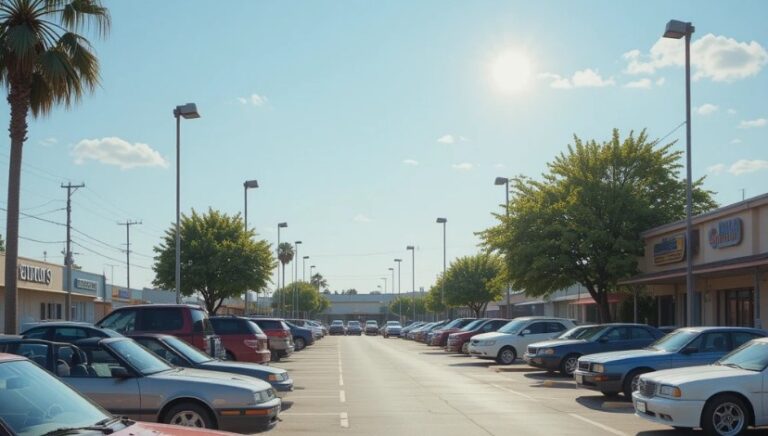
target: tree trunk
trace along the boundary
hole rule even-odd
[[[598,305],[600,320],[601,323],[610,323],[611,321],[610,308],[608,298],[608,292],[604,291],[600,291],[599,294],[600,300],[598,301]]]
[[[5,303],[4,334],[16,334],[18,330],[18,294],[17,283],[19,221],[20,183],[23,145],[27,138],[27,120],[31,87],[28,81],[22,81],[13,74],[9,76],[10,86],[10,91],[7,99],[11,107],[10,134],[11,144],[8,185],[6,242],[5,269]],[[70,311],[69,307],[64,309]]]

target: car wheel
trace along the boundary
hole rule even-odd
[[[566,356],[561,362],[560,371],[563,376],[572,376],[577,368],[578,364],[578,359],[580,356],[576,354],[572,354]]]
[[[508,365],[512,364],[517,358],[515,350],[511,346],[506,346],[501,349],[498,354],[496,360],[499,364]]]
[[[601,391],[602,394],[607,397],[614,397],[618,396],[619,392],[613,391]]]
[[[275,351],[271,352],[271,360],[274,362],[279,362],[281,358],[281,357],[278,351]]]
[[[623,386],[623,393],[626,399],[631,400],[632,396],[632,392],[638,389],[639,379],[641,375],[652,371],[648,370],[634,370],[629,373],[625,378]]]
[[[749,410],[742,400],[736,396],[727,394],[721,395],[707,402],[702,414],[701,425],[706,434],[712,435],[731,436],[739,435],[747,428],[749,420]]]
[[[231,361],[236,361],[234,354],[229,351],[226,351],[226,360]]]
[[[470,343],[466,342],[462,345],[461,350],[461,352],[464,354],[469,354],[468,346],[469,344]]]
[[[306,345],[305,340],[302,338],[295,338],[294,340],[294,344],[297,352],[304,349]]]
[[[165,416],[164,423],[179,426],[216,429],[216,427],[210,414],[206,409],[199,405],[194,403],[182,403],[174,406],[166,412]]]

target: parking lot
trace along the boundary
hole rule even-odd
[[[492,362],[446,353],[439,349],[408,341],[375,337],[334,337],[325,339],[309,349],[274,365],[289,370],[296,384],[296,391],[287,396],[281,424],[271,433],[283,435],[311,434],[316,435],[354,434],[359,435],[442,435],[507,435],[511,432],[527,435],[670,435],[702,434],[698,432],[677,432],[668,427],[657,426],[633,416],[631,404],[620,399],[608,400],[595,392],[576,389],[573,380],[535,370],[522,363],[501,367]]]

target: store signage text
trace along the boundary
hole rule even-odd
[[[685,237],[683,233],[676,235],[664,238],[659,242],[653,245],[653,260],[655,265],[662,265],[679,262],[685,259]]]
[[[18,276],[19,280],[24,281],[38,283],[48,285],[52,282],[52,270],[48,268],[22,264],[18,266]]]
[[[95,281],[82,279],[77,278],[76,280],[75,278],[74,284],[76,288],[86,290],[97,291],[98,285],[99,284]]]
[[[712,248],[724,248],[739,245],[742,240],[742,230],[743,226],[740,217],[731,219],[720,221],[709,230],[709,243]]]

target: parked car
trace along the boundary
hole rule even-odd
[[[150,305],[136,305],[117,308],[94,325],[97,327],[110,329],[122,334],[137,333],[153,333],[170,334],[186,341],[213,357],[224,358],[225,354],[220,337],[216,334],[205,310],[198,306],[183,304],[152,304]]]
[[[71,386],[110,412],[126,416],[131,419],[194,427],[213,428],[242,433],[269,430],[277,424],[281,401],[268,383],[251,377],[187,368],[175,368],[129,338],[88,338],[69,344],[35,340],[33,344],[24,343],[23,339],[16,343],[5,342],[5,349],[16,354],[30,352],[23,350],[33,347],[37,363],[62,378]]]
[[[550,372],[559,371],[566,376],[572,376],[577,368],[580,357],[602,352],[640,349],[649,345],[665,335],[662,332],[651,326],[639,324],[612,323],[592,327],[575,339],[555,339],[530,344],[524,356],[524,360],[533,367],[544,369]]]
[[[19,435],[39,435],[55,433],[71,428],[91,428],[103,434],[110,434],[114,436],[126,436],[144,434],[152,434],[172,436],[224,436],[233,434],[208,430],[184,428],[169,425],[138,422],[114,416],[55,377],[23,357],[0,353],[0,378],[3,382],[0,389],[0,433],[10,432]]]
[[[30,339],[39,339],[64,342],[92,337],[121,337],[122,335],[114,330],[96,327],[91,324],[82,322],[74,322],[59,321],[55,322],[46,322],[38,323],[22,332],[22,337]]]
[[[591,331],[590,328],[595,326],[595,324],[585,324],[583,325],[579,325],[563,332],[559,335],[552,339],[577,339]]]
[[[323,332],[323,336],[327,336],[329,334],[329,330],[327,325],[324,323],[320,321],[316,320],[312,320],[313,323],[317,326],[321,328]]]
[[[495,332],[480,334],[472,338],[468,349],[471,356],[486,359],[495,359],[498,363],[507,365],[512,363],[525,352],[527,346],[533,343],[552,338],[570,328],[574,327],[574,323],[569,319],[549,317],[522,317],[512,320]]]
[[[448,324],[452,320],[443,320],[435,323],[427,328],[423,328],[419,329],[419,330],[415,336],[415,341],[423,343],[428,344],[429,339],[431,338],[431,334],[438,329]]]
[[[476,320],[476,318],[458,318],[433,331],[429,341],[427,344],[431,346],[436,346],[443,347],[447,344],[448,336],[452,333],[458,332],[462,328]]]
[[[416,340],[417,335],[423,330],[428,329],[438,323],[435,322],[428,322],[410,329],[407,333],[406,338],[412,340]]]
[[[346,335],[356,335],[361,336],[362,334],[362,327],[359,321],[348,321],[346,327]]]
[[[175,366],[181,367],[215,371],[244,375],[257,378],[267,382],[279,393],[289,392],[293,390],[293,381],[286,370],[278,368],[247,362],[224,361],[212,358],[189,344],[173,336],[157,334],[137,334],[130,337],[158,356]]]
[[[766,336],[765,332],[758,329],[734,327],[693,327],[679,329],[665,336],[646,348],[629,351],[596,354],[579,359],[579,368],[574,375],[578,386],[603,392],[606,396],[622,392],[628,399],[636,388],[640,376],[645,373],[660,370],[708,364],[712,363],[750,340]]]
[[[391,336],[401,336],[402,332],[402,328],[399,321],[387,321],[383,328],[382,336],[385,338],[389,338]]]
[[[401,329],[401,333],[400,337],[404,339],[410,339],[408,336],[411,331],[424,325],[427,322],[414,321]]]
[[[378,322],[375,320],[367,320],[365,326],[365,334],[368,335],[378,335],[379,329]]]
[[[285,320],[296,326],[304,328],[311,330],[314,340],[319,340],[324,336],[322,328],[316,325],[311,321],[303,319],[289,319]]]
[[[330,326],[329,327],[329,335],[345,335],[346,333],[346,329],[342,320],[333,320]]]
[[[217,335],[220,336],[225,352],[226,360],[251,362],[256,363],[268,363],[271,359],[271,353],[268,347],[268,339],[260,327],[248,318],[231,316],[219,316],[217,317],[211,317],[210,320]]]
[[[285,321],[285,324],[287,324],[290,330],[295,348],[296,351],[300,351],[306,348],[306,347],[314,344],[315,340],[313,331],[307,328],[300,327],[288,321]]]
[[[711,365],[664,370],[640,375],[638,389],[632,395],[634,409],[637,416],[656,423],[680,429],[701,427],[707,435],[739,435],[750,426],[759,427],[768,425],[765,386],[768,379],[768,338],[760,338],[749,342]]]
[[[289,356],[294,352],[295,348],[290,328],[282,319],[274,318],[249,318],[257,324],[268,338],[268,346],[271,352],[272,359],[276,361]]]
[[[479,334],[494,332],[509,322],[509,319],[503,319],[494,318],[490,319],[479,319],[467,325],[458,331],[449,335],[446,343],[445,350],[449,352],[454,352],[458,353],[469,354],[469,342],[471,338]]]

